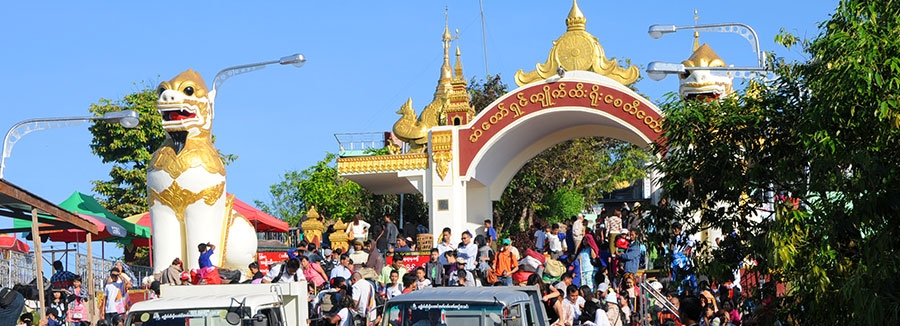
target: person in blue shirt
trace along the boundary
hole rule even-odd
[[[201,253],[198,261],[200,269],[208,268],[211,267],[215,267],[212,263],[210,258],[213,254],[216,247],[209,242],[207,243],[198,245],[198,249]]]
[[[487,245],[489,246],[493,243],[497,241],[497,233],[495,229],[492,225],[492,221],[490,220],[484,220],[484,227],[486,235],[486,237],[488,241]]]
[[[544,253],[544,250],[546,242],[546,235],[547,233],[544,229],[539,223],[534,223],[533,226],[535,230],[533,237],[535,238],[535,247],[538,253]]]

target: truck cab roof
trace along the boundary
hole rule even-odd
[[[244,295],[239,293],[231,294],[202,294],[202,290],[197,296],[183,296],[163,298],[139,302],[132,307],[131,311],[147,311],[171,309],[175,307],[188,307],[196,309],[213,308],[227,308],[232,302],[232,298],[239,302],[246,300],[244,303],[249,306],[260,306],[269,305],[280,302],[275,294],[254,294]],[[237,302],[233,305],[237,306]]]
[[[524,301],[531,301],[530,296],[523,291],[511,288],[495,287],[438,287],[436,288],[427,288],[400,295],[393,298],[388,302],[393,303],[419,303],[433,301],[437,299],[444,302],[455,302],[478,303],[486,304],[497,303],[504,305]]]

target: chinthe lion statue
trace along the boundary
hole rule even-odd
[[[162,125],[167,135],[165,143],[153,154],[147,174],[148,198],[153,229],[153,265],[156,272],[165,270],[177,256],[186,262],[185,268],[197,268],[200,253],[197,248],[200,243],[210,243],[217,246],[211,258],[212,264],[223,268],[241,270],[255,260],[257,245],[255,229],[246,218],[233,212],[231,206],[234,197],[226,197],[226,170],[217,150],[212,143],[211,128],[214,112],[215,90],[209,91],[200,75],[189,69],[169,81],[162,82],[158,88],[157,108],[162,118]]]

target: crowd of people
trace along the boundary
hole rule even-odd
[[[705,326],[739,325],[741,317],[737,310],[741,299],[739,282],[728,282],[719,287],[702,278],[685,287],[667,277],[649,278],[640,272],[653,266],[640,232],[640,203],[607,213],[603,210],[596,220],[590,222],[581,214],[559,223],[533,223],[526,242],[518,238],[516,247],[508,236],[501,238],[489,219],[474,233],[466,229],[459,234],[460,243],[453,243],[453,230],[444,227],[434,248],[422,250],[413,239],[415,235],[400,231],[388,216],[374,228],[357,215],[347,228],[349,249],[334,248],[327,242],[301,240],[287,251],[288,260],[270,266],[264,273],[257,262],[249,264],[244,283],[284,283],[304,280],[308,282],[310,316],[314,323],[343,325],[379,323],[384,302],[396,296],[431,287],[533,286],[539,289],[545,310],[554,325],[690,325],[689,320]],[[53,290],[46,304],[48,317],[41,322],[50,325],[80,325],[87,320],[85,305],[87,295],[79,276],[62,270],[62,263],[55,262],[56,273],[51,279]],[[185,271],[181,259],[177,258],[149,284],[151,298],[156,296],[160,284],[190,284],[236,282],[240,276],[223,275],[209,260],[216,248],[210,244],[199,244],[199,270]],[[126,265],[120,262],[110,270],[103,289],[104,325],[120,325],[128,305],[128,290],[136,280]],[[666,251],[672,256],[672,279],[691,279],[678,264],[689,264],[694,240],[674,224],[675,233]],[[423,264],[413,263],[411,257],[428,254],[428,261]]]
[[[372,233],[372,226],[357,216],[348,229],[350,250],[330,249],[332,244],[302,241],[288,252],[289,260],[273,267],[265,274],[259,272],[256,264],[250,265],[251,282],[290,282],[301,277],[309,282],[309,308],[314,320],[349,325],[354,317],[377,324],[382,303],[396,296],[430,287],[536,286],[540,289],[546,310],[554,325],[688,325],[676,316],[682,302],[697,297],[703,315],[693,319],[702,325],[739,325],[741,316],[736,311],[741,289],[730,282],[723,292],[704,281],[692,287],[682,287],[668,277],[648,278],[638,271],[652,266],[640,230],[639,202],[631,207],[626,206],[607,214],[604,210],[592,224],[580,214],[561,223],[533,224],[526,245],[514,246],[511,238],[500,238],[488,219],[476,234],[468,230],[461,232],[458,243],[453,243],[453,230],[444,227],[433,249],[422,251],[410,235],[400,232],[388,216]],[[672,243],[667,250],[674,260],[688,260],[695,241],[676,225]],[[430,253],[428,261],[420,266],[402,263],[408,252]]]

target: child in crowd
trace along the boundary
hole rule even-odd
[[[427,278],[426,277],[426,273],[424,268],[421,267],[417,267],[415,271],[416,277],[416,289],[419,290],[423,289],[427,287],[431,287],[432,285],[431,281]]]

